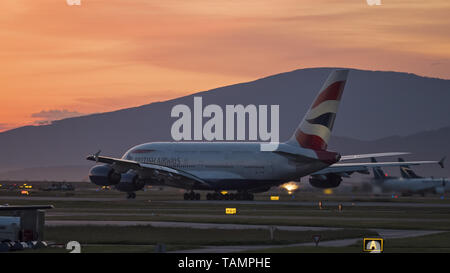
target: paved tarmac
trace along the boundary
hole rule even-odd
[[[202,200],[196,201],[174,200],[169,201],[153,201],[160,203],[185,204],[204,204],[206,205],[211,204],[236,205],[240,204],[247,205],[270,205],[307,206],[311,207],[318,206],[318,202],[310,201],[236,201],[216,201]],[[450,208],[450,203],[446,204],[440,203],[428,203],[396,202],[347,202],[323,201],[323,206],[336,207],[340,204],[342,204],[344,208],[352,206],[365,207],[433,207]],[[126,200],[119,197],[55,197],[33,196],[0,196],[0,201],[5,200],[13,200],[58,201],[106,201],[104,202],[113,201],[126,201],[133,202],[133,200]]]
[[[306,246],[315,246],[314,241],[309,243],[302,243],[283,245],[249,245],[227,246],[207,246],[202,248],[192,249],[185,250],[173,251],[173,253],[229,253],[247,251],[255,251],[272,248],[278,248]],[[379,233],[380,237],[384,239],[405,238],[409,238],[440,233],[444,231],[424,230],[398,230],[376,229],[371,229]],[[319,246],[324,247],[344,247],[352,245],[362,239],[360,238],[352,238],[348,239],[336,240],[325,241],[319,242]]]
[[[155,227],[176,228],[212,229],[269,229],[270,225],[256,225],[236,224],[214,223],[179,222],[157,221],[102,221],[80,220],[46,220],[45,225],[48,226],[87,226],[85,225],[102,226],[108,225],[115,226],[130,226],[147,225]],[[328,227],[321,227],[299,226],[278,226],[277,224],[276,228],[280,230],[295,231],[301,231],[314,230],[318,231],[325,230],[336,230],[344,228]]]
[[[126,226],[147,225],[155,227],[172,228],[216,229],[231,229],[235,230],[250,229],[270,229],[269,225],[256,225],[204,223],[182,222],[137,221],[90,221],[84,220],[80,221],[64,220],[47,220],[45,226],[84,226],[88,225],[101,226],[109,225],[118,226]],[[312,243],[301,243],[285,245],[248,245],[226,246],[207,246],[195,249],[173,251],[176,253],[228,253],[244,251],[252,251],[270,248],[304,246],[313,246],[316,244]],[[436,230],[408,230],[386,229],[369,229],[378,233],[380,237],[385,239],[402,238],[407,238],[434,234],[444,232]],[[344,228],[332,227],[293,226],[284,226],[276,225],[275,228],[279,230],[296,231],[313,231],[338,230]],[[320,246],[337,247],[342,247],[352,245],[362,238],[351,238],[340,240],[324,241],[320,242]]]
[[[344,207],[356,206],[361,207],[437,207],[450,208],[450,204],[434,203],[421,203],[399,202],[343,202],[327,201],[323,201],[323,206],[333,207],[337,207],[340,203]],[[277,205],[300,206],[318,206],[318,202],[308,201],[294,201],[290,202],[284,201],[201,201],[186,201],[182,200],[178,201],[174,200],[175,201],[160,201],[166,203],[190,203],[195,202],[201,204],[201,203],[208,204],[231,204],[264,205]]]

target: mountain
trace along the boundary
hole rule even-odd
[[[72,182],[89,181],[88,174],[89,170],[91,166],[83,162],[85,165],[61,166],[39,167],[18,169],[2,172],[0,174],[0,181],[63,181]]]
[[[202,96],[204,108],[207,104],[218,104],[224,109],[226,104],[280,105],[280,140],[287,140],[300,121],[320,87],[328,75],[334,68],[313,68],[297,70],[268,77],[251,82],[227,86],[163,102],[157,102],[116,111],[72,118],[56,121],[49,125],[27,126],[0,133],[0,178],[14,177],[11,172],[32,177],[37,168],[46,169],[48,174],[52,169],[73,168],[87,169],[90,164],[84,157],[101,149],[105,155],[120,156],[132,146],[141,143],[155,141],[171,141],[171,127],[176,118],[170,118],[171,108],[178,104],[185,104],[193,109],[193,96]],[[448,153],[449,145],[445,139],[449,140],[450,110],[450,80],[421,77],[413,74],[394,72],[357,70],[351,69],[339,112],[334,127],[333,135],[343,137],[333,137],[331,147],[343,153],[353,153],[387,151],[417,151],[416,159],[434,159]]]

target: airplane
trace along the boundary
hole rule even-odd
[[[185,189],[184,200],[199,200],[201,196],[195,190],[213,191],[205,196],[209,200],[254,200],[254,193],[267,191],[272,187],[310,175],[310,182],[313,186],[323,188],[338,187],[343,177],[355,172],[369,173],[369,167],[384,166],[398,166],[433,163],[435,161],[392,162],[370,163],[339,163],[348,160],[406,154],[402,152],[342,156],[338,153],[326,150],[349,71],[345,69],[333,71],[327,78],[308,111],[290,139],[282,143],[277,143],[276,148],[269,150],[262,147],[268,142],[157,142],[140,144],[131,148],[120,158],[100,156],[100,151],[86,158],[89,160],[104,164],[93,166],[89,172],[90,182],[102,186],[114,186],[118,190],[127,193],[127,198],[132,199],[136,197],[135,192],[142,189],[146,185],[162,185]],[[225,194],[221,191],[236,191],[236,193]]]
[[[402,178],[410,180],[410,181],[414,179],[422,179],[423,181],[427,181],[439,183],[439,181],[442,185],[444,192],[450,192],[450,179],[448,178],[438,178],[430,177],[428,178],[417,175],[410,167],[411,166],[404,165],[406,166],[400,166],[400,169]],[[442,168],[444,168],[444,162],[446,158],[447,157],[443,157],[438,163],[441,167]],[[399,163],[400,162],[404,162],[406,161],[402,158],[398,158]]]
[[[404,196],[409,196],[415,194],[419,194],[423,196],[428,193],[437,194],[443,194],[450,190],[450,183],[449,179],[441,178],[426,178],[419,176],[411,169],[409,165],[400,166],[401,177],[393,177],[388,175],[379,167],[374,167],[373,170],[374,177],[373,182],[375,186],[383,192],[396,192],[400,193]],[[444,167],[443,163],[446,157],[437,162],[442,168]],[[399,162],[406,162],[401,158],[399,158]],[[376,162],[376,158],[372,158],[371,161]]]

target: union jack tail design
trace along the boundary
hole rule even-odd
[[[311,106],[309,110],[291,138],[287,143],[294,145],[299,145],[304,148],[319,151],[325,151],[329,140],[342,95],[347,78],[349,70],[336,70],[330,74]]]

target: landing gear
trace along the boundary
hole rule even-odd
[[[184,196],[184,200],[200,200],[201,197],[199,193],[196,193],[192,191],[188,193],[185,193]]]
[[[253,201],[254,199],[254,195],[250,193],[246,192],[240,192],[242,193],[238,193],[238,195],[240,199],[236,199],[239,200],[244,200]]]
[[[127,199],[135,199],[136,197],[136,193],[134,192],[128,192],[127,195]]]
[[[217,192],[213,193],[209,193],[206,195],[206,199],[209,200],[244,200],[253,201],[254,199],[254,195],[250,193],[246,192],[242,192],[234,193],[224,194]]]
[[[219,195],[217,193],[211,194],[213,193],[207,193],[206,198],[208,200],[216,200],[218,199],[215,199],[219,197],[215,195]]]
[[[220,192],[215,192],[213,193],[207,193],[206,195],[206,199],[209,200],[240,200],[253,201],[255,196],[251,193],[245,192],[229,193],[223,194]],[[201,198],[200,194],[193,191],[189,191],[191,192],[185,192],[183,196],[184,200],[200,200]]]

